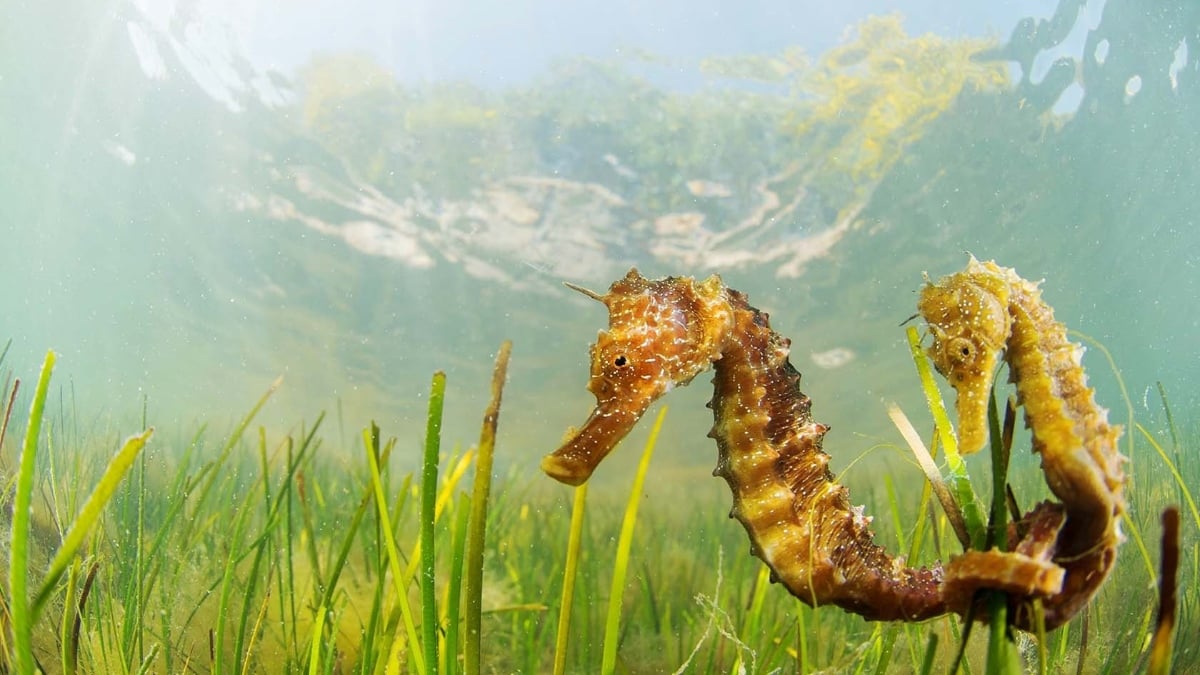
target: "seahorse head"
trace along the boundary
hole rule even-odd
[[[588,388],[596,398],[596,406],[581,428],[571,431],[563,446],[543,459],[542,469],[552,477],[567,484],[578,485],[587,480],[599,463],[633,427],[653,402],[677,385],[685,385],[720,356],[720,344],[732,323],[732,314],[724,285],[716,275],[698,284],[691,278],[670,277],[658,280],[645,279],[634,268],[603,295],[572,286],[576,290],[605,304],[609,312],[609,330],[601,331],[591,350],[591,375]]]
[[[987,404],[1000,356],[1010,333],[1011,318],[1008,311],[1009,285],[993,262],[981,263],[972,257],[965,271],[944,277],[935,283],[928,283],[921,292],[917,307],[933,335],[933,343],[928,352],[935,367],[956,389],[960,452],[971,453],[983,447],[987,438]]]

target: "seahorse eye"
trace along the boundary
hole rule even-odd
[[[961,364],[969,364],[974,361],[975,353],[975,348],[969,339],[962,338],[956,338],[950,345],[950,354],[953,359]]]
[[[617,356],[614,360],[614,365],[618,367],[623,367],[627,365],[628,361],[625,355],[622,354]]]

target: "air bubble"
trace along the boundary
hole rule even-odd
[[[1134,75],[1126,82],[1125,89],[1126,103],[1139,93],[1142,87],[1142,78],[1138,75]]]

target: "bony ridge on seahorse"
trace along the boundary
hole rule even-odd
[[[812,419],[810,399],[799,391],[800,376],[788,359],[790,341],[771,330],[766,314],[749,305],[745,295],[725,286],[717,275],[699,283],[690,278],[646,279],[633,270],[602,295],[570,286],[607,305],[610,329],[601,332],[592,348],[592,372],[588,387],[598,402],[583,426],[572,432],[562,447],[543,460],[543,469],[552,477],[574,486],[586,481],[603,458],[630,431],[652,402],[675,386],[685,384],[711,366],[714,370],[713,426],[709,434],[718,444],[717,475],[727,480],[734,497],[730,515],[740,521],[749,535],[752,550],[792,594],[811,605],[832,604],[874,620],[919,620],[967,608],[976,589],[999,588],[1016,594],[1048,596],[1068,590],[1091,593],[1101,582],[1092,573],[1072,586],[1071,573],[1052,562],[1061,534],[1067,531],[1061,505],[1041,505],[1031,514],[1029,532],[1013,553],[985,552],[953,559],[947,567],[913,568],[876,545],[861,507],[852,507],[845,487],[835,483],[821,444],[828,427]],[[974,310],[944,317],[940,337],[935,329],[935,352],[953,338],[973,339],[974,333],[952,334],[953,317],[976,316]],[[1085,599],[1057,604],[1050,627],[1086,603]],[[979,355],[994,362],[1005,337],[979,343]]]

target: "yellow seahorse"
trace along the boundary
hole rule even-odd
[[[935,338],[929,352],[934,365],[956,389],[961,450],[968,453],[982,447],[987,437],[986,406],[1001,349],[1032,435],[1033,450],[1040,455],[1046,481],[1061,503],[1043,502],[1021,520],[1026,532],[1015,541],[1015,552],[968,552],[948,566],[946,584],[947,603],[961,610],[975,588],[990,587],[1016,591],[1040,574],[1049,593],[1024,592],[1028,595],[1044,595],[1046,628],[1057,627],[1075,615],[1101,586],[1113,566],[1120,541],[1119,519],[1124,511],[1122,457],[1116,447],[1122,428],[1107,423],[1107,412],[1096,404],[1081,364],[1084,348],[1068,340],[1064,325],[1054,319],[1053,311],[1042,299],[1038,285],[991,261],[981,263],[972,256],[965,270],[924,286],[917,306]],[[1029,625],[1029,606],[1014,596],[1018,625]],[[1053,589],[1054,578],[1061,577],[1061,588]]]

